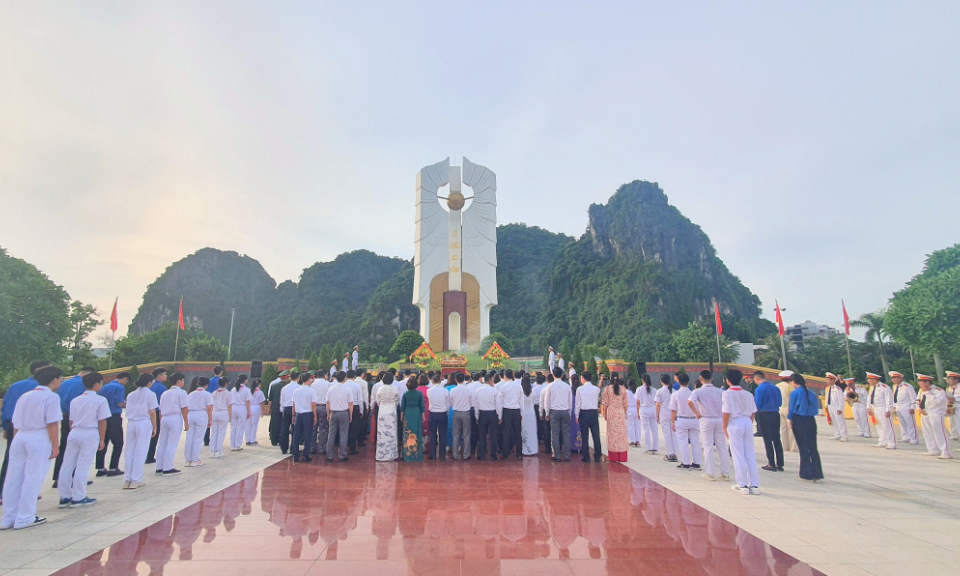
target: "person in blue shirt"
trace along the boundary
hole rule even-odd
[[[780,433],[780,418],[779,411],[783,401],[782,395],[779,389],[768,381],[765,374],[761,371],[757,371],[752,374],[757,387],[753,394],[757,407],[757,419],[759,432],[763,438],[768,464],[760,468],[769,471],[784,471],[784,459],[782,443]]]
[[[817,444],[817,427],[815,417],[819,414],[820,404],[818,395],[806,387],[805,379],[800,374],[793,374],[790,380],[798,386],[790,393],[788,417],[800,454],[800,460],[799,477],[804,480],[816,482],[823,479],[822,467]]]
[[[122,412],[125,405],[125,387],[130,379],[130,374],[126,372],[119,372],[113,381],[103,386],[98,394],[106,398],[112,415],[107,419],[106,438],[102,449],[97,451],[96,460],[97,476],[116,476],[123,475],[123,471],[118,468],[124,441],[122,422]],[[104,466],[108,443],[113,445],[109,469]]]
[[[207,391],[212,394],[219,389],[219,385],[223,370],[222,366],[216,366],[214,369],[214,376],[211,378],[207,387]],[[210,429],[208,426],[204,436],[204,446],[209,446],[210,442]]]
[[[77,375],[63,381],[57,391],[57,393],[60,398],[60,405],[63,416],[63,420],[60,427],[60,446],[59,453],[55,461],[53,472],[53,487],[57,489],[57,481],[59,477],[59,473],[66,450],[67,440],[70,430],[69,407],[72,400],[84,393],[86,389],[82,381],[82,377],[95,371],[94,367],[85,366],[79,371]]]
[[[169,374],[165,367],[159,367],[153,370],[152,374],[154,378],[154,382],[150,387],[150,391],[155,394],[159,405],[160,396],[167,390],[165,383]],[[152,464],[156,462],[155,457],[157,443],[159,438],[159,434],[151,436],[146,458],[146,464]],[[161,416],[159,409],[155,409],[157,429],[159,430]]]
[[[0,420],[6,441],[6,445],[2,468],[0,468],[0,492],[5,481],[8,465],[9,453],[14,434],[12,420],[15,407],[17,402],[22,395],[36,388],[39,384],[33,375],[42,367],[50,365],[48,360],[36,360],[30,366],[31,376],[27,379],[16,382],[9,387],[3,397],[2,407],[0,407]]]

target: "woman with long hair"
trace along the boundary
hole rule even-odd
[[[252,413],[251,407],[252,399],[252,395],[249,389],[245,384],[248,378],[246,374],[241,374],[230,389],[231,411],[231,436],[230,447],[231,451],[238,451],[243,449],[243,440],[247,425]]]
[[[212,394],[213,403],[212,418],[210,429],[209,453],[211,458],[223,458],[223,446],[226,434],[227,425],[230,420],[230,393],[226,387],[227,381],[224,377],[218,380],[218,387]],[[197,385],[207,388],[210,380],[205,377],[201,377]]]
[[[523,403],[521,411],[521,432],[522,454],[525,456],[535,456],[538,452],[537,425],[537,416],[534,407],[536,399],[534,396],[529,374],[524,374],[521,378],[521,387],[523,394]]]
[[[403,424],[402,449],[404,461],[423,461],[423,420],[426,409],[424,394],[418,390],[418,386],[426,388],[429,382],[427,374],[421,374],[418,379],[410,377],[406,382],[407,389],[401,400],[401,412]]]
[[[376,433],[376,461],[393,461],[399,457],[398,447],[397,412],[397,407],[400,401],[400,394],[393,385],[394,377],[391,372],[385,372],[378,376],[379,381],[375,394],[375,398],[377,410]]]
[[[677,462],[676,451],[676,442],[675,433],[672,429],[670,406],[670,402],[672,391],[672,383],[669,374],[663,374],[660,378],[661,387],[657,391],[655,397],[655,412],[656,420],[659,425],[664,437],[665,450],[664,461],[671,462]]]
[[[186,434],[185,447],[185,459],[187,467],[202,466],[203,462],[200,458],[200,453],[204,436],[210,425],[213,402],[212,395],[203,387],[198,386],[199,380],[195,378],[192,382],[188,397],[188,417],[189,429]]]
[[[620,379],[611,377],[611,384],[604,388],[601,397],[601,408],[606,424],[606,438],[608,453],[608,461],[613,462],[627,462],[629,444],[627,429],[628,395]]]
[[[652,386],[651,377],[647,372],[641,375],[642,384],[636,389],[635,396],[639,421],[640,433],[638,438],[642,436],[642,443],[646,447],[645,454],[656,454],[659,448],[659,432],[657,428],[657,408],[656,391]]]
[[[820,404],[817,394],[807,388],[805,380],[802,375],[794,373],[791,377],[791,381],[798,387],[790,393],[788,417],[800,454],[799,479],[816,482],[823,479],[823,475],[820,457],[817,444],[817,427],[815,418],[819,411]]]
[[[250,416],[245,431],[246,445],[250,446],[259,444],[257,443],[258,424],[262,414],[262,407],[266,400],[261,388],[261,379],[257,378],[250,383],[251,396],[250,411]]]
[[[627,416],[627,434],[630,446],[640,446],[641,440],[641,432],[638,409],[638,404],[636,396],[637,382],[634,378],[629,378],[626,383],[626,390],[628,403]]]

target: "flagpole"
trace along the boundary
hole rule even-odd
[[[848,360],[849,377],[853,377],[852,363],[849,344],[850,325],[849,316],[845,307],[845,303],[843,299],[841,299],[844,320],[845,338],[845,343]]]
[[[176,364],[178,348],[179,334],[181,330],[182,314],[182,295],[181,297],[179,307],[179,313],[176,330],[175,347],[173,362],[173,367],[175,371],[176,368]]]
[[[853,377],[852,363],[850,350],[849,343],[849,336],[845,335],[845,339],[846,351],[848,358],[848,363],[849,377]]]
[[[115,333],[116,332],[112,333],[111,344],[111,348],[109,358],[109,362],[108,369],[112,369],[112,360],[113,354],[115,347]]]
[[[781,347],[783,362],[783,369],[786,370],[788,369],[787,362],[787,358],[785,350],[785,346],[784,342],[783,335],[779,335],[781,346]]]
[[[718,363],[722,363],[722,359],[720,341],[720,334],[722,329],[720,322],[719,310],[717,302],[715,298],[713,300],[715,311],[715,329],[717,345],[718,353]]]

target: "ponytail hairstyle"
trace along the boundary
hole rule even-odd
[[[571,387],[574,392],[581,386],[581,380],[579,374],[574,374],[570,379],[570,383]]]
[[[804,391],[805,404],[809,409],[810,400],[809,395],[809,391],[806,385],[805,379],[800,374],[794,373],[791,377],[791,381],[801,387]]]
[[[627,387],[630,391],[635,393],[637,388],[637,383],[635,379],[630,377],[627,381]]]
[[[260,388],[262,382],[260,378],[257,378],[252,380],[249,386],[252,392],[255,391]]]
[[[621,382],[618,375],[614,372],[611,377],[611,383],[613,387],[613,391],[614,395],[620,395]]]
[[[231,380],[227,377],[221,377],[219,381],[219,386],[228,390],[232,390],[231,384]]]
[[[641,379],[646,390],[649,395],[651,392],[651,386],[652,384],[650,375],[647,373],[641,374]]]
[[[524,374],[521,379],[521,385],[524,395],[528,397],[532,394],[532,387],[530,381],[530,375]]]
[[[154,380],[153,374],[148,372],[139,375],[135,385],[139,388],[143,388],[149,386]]]
[[[667,388],[669,394],[672,394],[672,390],[673,391],[671,378],[668,374],[664,374],[660,376],[660,381],[663,387]]]
[[[233,388],[233,390],[239,390],[240,387],[245,385],[248,379],[248,375],[242,374],[238,376]]]

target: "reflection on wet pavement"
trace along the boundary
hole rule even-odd
[[[260,574],[276,576],[334,573],[350,576],[439,575],[571,574],[635,576],[639,574],[737,576],[812,576],[820,573],[643,476],[619,464],[556,464],[544,457],[515,462],[378,463],[358,460],[335,464],[298,464],[286,459],[56,573],[73,576]]]

